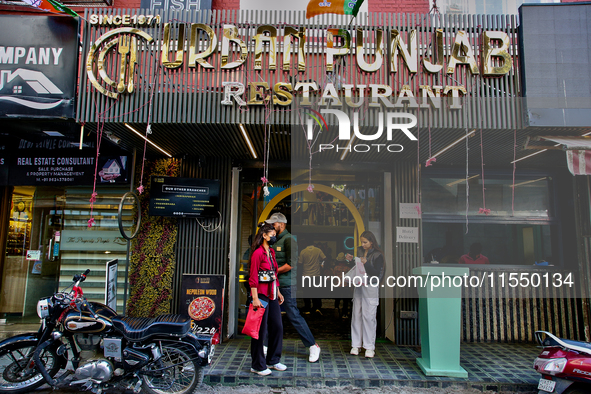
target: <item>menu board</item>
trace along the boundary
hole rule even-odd
[[[151,180],[150,199],[150,215],[155,216],[180,217],[217,217],[219,209],[220,182],[217,180],[152,176]]]
[[[213,343],[218,344],[221,340],[221,335],[223,312],[223,306],[225,282],[225,275],[211,275],[183,274],[181,290],[180,314],[187,315],[192,319],[191,326],[194,333],[201,334],[208,334],[213,336]]]

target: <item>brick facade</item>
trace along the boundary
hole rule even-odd
[[[430,8],[429,0],[366,0],[368,3],[368,8],[369,12],[398,13],[428,13]],[[236,10],[240,9],[240,0],[212,0],[212,9],[217,10]],[[113,7],[122,9],[129,8],[140,8],[141,0],[114,0]],[[83,7],[71,7],[77,11],[83,9]],[[570,1],[578,1],[576,0],[562,0],[563,2]]]
[[[225,10],[223,9],[230,10],[236,10],[240,9],[240,0],[212,0],[212,9],[217,10]]]
[[[429,12],[431,6],[429,0],[368,0],[368,12],[395,13],[407,13],[424,14]]]

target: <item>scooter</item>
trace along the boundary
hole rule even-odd
[[[591,393],[591,343],[586,342],[563,339],[545,331],[536,331],[535,334],[536,339],[543,349],[539,356],[535,360],[533,366],[536,371],[542,375],[538,385],[539,394],[555,393],[558,394],[586,394]]]

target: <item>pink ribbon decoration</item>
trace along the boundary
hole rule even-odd
[[[419,216],[420,215],[422,214],[422,209],[421,211],[420,205],[416,205],[415,208]]]
[[[428,167],[432,165],[432,163],[436,162],[436,157],[432,157],[430,158],[426,161],[426,162],[425,166]]]
[[[91,217],[88,221],[88,228],[92,227],[95,223],[95,222],[94,218]]]
[[[98,193],[97,192],[93,192],[90,199],[89,200],[90,203],[92,203],[96,202],[96,198],[98,195]]]
[[[489,215],[491,211],[490,209],[482,208],[479,209],[479,214],[482,214]]]
[[[144,189],[143,185],[140,185],[137,189],[140,195],[141,195]]]
[[[261,179],[262,183],[264,184],[268,183],[268,179],[267,178],[263,176]]]
[[[307,191],[311,193],[313,193],[314,186],[311,184],[309,184],[307,188]]]

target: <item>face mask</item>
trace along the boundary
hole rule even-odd
[[[272,245],[276,243],[277,241],[277,237],[275,236],[273,236],[267,241],[269,245]]]

